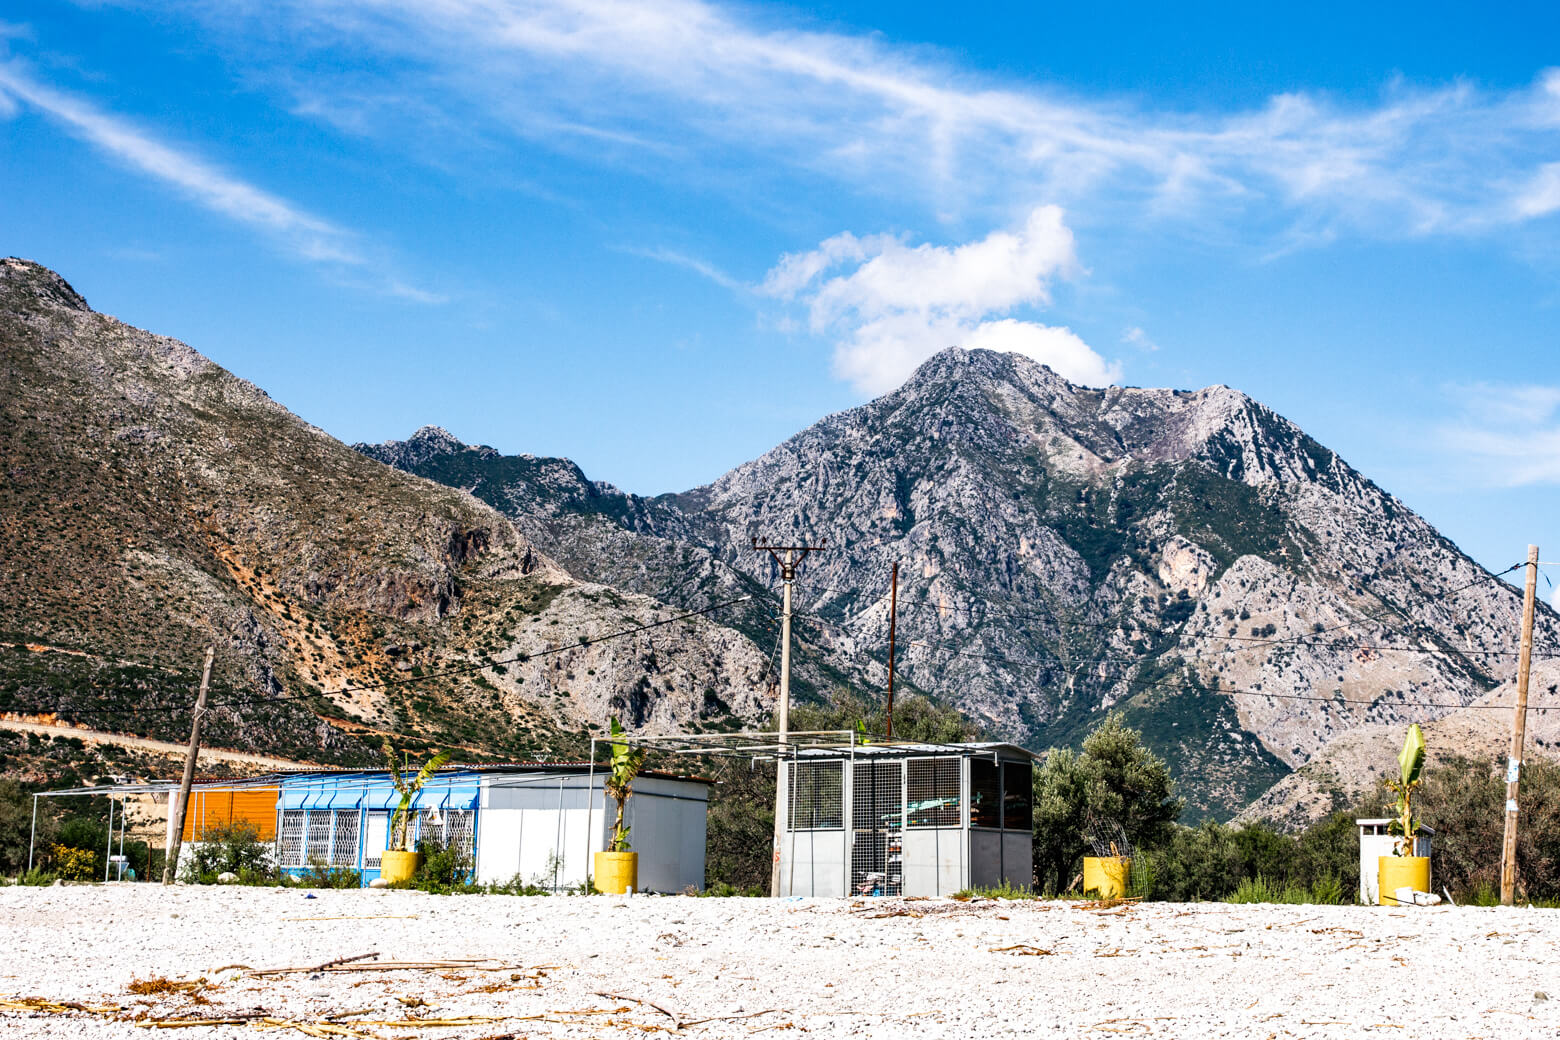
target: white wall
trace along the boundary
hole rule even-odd
[[[478,824],[477,877],[481,883],[503,883],[519,875],[523,882],[570,887],[583,884],[591,868],[592,853],[606,849],[616,806],[603,792],[604,775],[596,773],[593,790],[586,790],[591,778],[584,774],[504,774],[483,778]],[[631,848],[639,854],[639,877],[641,890],[671,892],[704,887],[705,835],[708,785],[698,782],[641,776],[635,783],[625,818]],[[562,858],[555,875],[549,864],[555,851]]]
[[[926,896],[951,895],[965,888],[966,851],[962,830],[958,828],[908,828],[903,831],[904,849],[904,873],[903,894],[907,896]]]
[[[843,829],[788,831],[784,834],[781,846],[781,870],[780,895],[837,897],[847,894],[846,851],[846,833]]]

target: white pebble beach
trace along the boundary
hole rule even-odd
[[[688,1036],[949,1037],[1138,1035],[1160,1037],[1555,1037],[1560,1030],[1560,911],[1525,908],[1395,908],[1154,903],[1107,908],[1039,901],[701,899],[688,897],[443,897],[399,891],[316,891],[109,885],[0,889],[0,1035],[7,1037],[282,1037],[577,1038],[675,1033]],[[192,990],[137,995],[131,985],[161,978],[206,983]],[[308,968],[357,957],[328,970],[256,975],[269,968]],[[229,1025],[173,1024],[184,1019],[242,1019]],[[444,965],[383,970],[388,961]]]

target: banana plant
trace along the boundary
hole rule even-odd
[[[1420,829],[1420,822],[1412,816],[1412,795],[1420,784],[1425,756],[1425,741],[1418,723],[1409,728],[1402,751],[1397,755],[1401,773],[1397,781],[1388,777],[1387,786],[1396,793],[1395,809],[1398,816],[1388,825],[1388,833],[1398,837],[1394,853],[1399,856],[1412,856],[1414,851],[1414,840]]]
[[[413,776],[404,774],[391,743],[386,739],[381,747],[387,763],[390,779],[401,797],[398,806],[392,815],[389,828],[389,851],[408,851],[408,836],[411,806],[416,795],[440,767],[447,763],[451,757],[451,751],[437,751]]]
[[[612,717],[610,724],[610,734],[612,738],[610,768],[604,783],[606,792],[616,801],[616,817],[608,852],[629,852],[629,829],[624,824],[624,814],[627,801],[631,793],[632,784],[644,762],[645,752],[631,747],[625,740],[625,732],[617,717]]]

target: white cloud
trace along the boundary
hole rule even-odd
[[[1124,330],[1121,342],[1147,352],[1155,352],[1159,350],[1158,344],[1151,339],[1141,327],[1131,326]]]
[[[305,213],[280,198],[221,171],[201,159],[161,143],[126,122],[107,115],[84,102],[33,81],[14,64],[0,65],[0,96],[9,95],[53,117],[78,136],[144,174],[174,187],[207,209],[284,239],[294,251],[311,260],[359,264],[362,260],[349,243],[350,234],[328,222]]]
[[[1461,419],[1440,429],[1442,440],[1458,457],[1468,473],[1485,485],[1510,487],[1539,484],[1560,484],[1560,386],[1536,385],[1500,386],[1482,384],[1454,389],[1464,411]]]
[[[1343,102],[1297,91],[1243,112],[1159,112],[1125,100],[1080,100],[1046,86],[982,77],[929,50],[899,47],[874,37],[792,29],[781,12],[684,0],[283,0],[270,4],[192,0],[185,7],[227,30],[230,44],[331,124],[417,142],[419,125],[436,130],[442,146],[459,126],[486,144],[498,130],[540,145],[672,176],[717,177],[716,169],[742,170],[745,184],[755,166],[693,161],[722,148],[783,169],[801,165],[869,192],[919,193],[935,212],[1007,212],[1041,197],[1069,204],[1137,202],[1153,217],[1237,226],[1267,249],[1296,235],[1302,243],[1328,242],[1336,229],[1374,235],[1472,233],[1542,217],[1554,208],[1550,164],[1560,142],[1560,73],[1550,70],[1525,90],[1483,90],[1463,82],[1429,90],[1391,83],[1376,103]],[[343,61],[312,61],[316,46],[331,48]]]
[[[141,174],[173,188],[200,207],[266,234],[302,259],[359,270],[370,263],[360,252],[355,234],[307,212],[284,199],[225,172],[196,155],[161,142],[148,133],[77,98],[35,81],[16,62],[0,63],[0,116],[20,102],[48,115],[77,136]],[[390,277],[376,287],[378,292],[419,303],[443,302],[443,298]]]
[[[1035,208],[1020,229],[994,231],[982,239],[956,246],[912,245],[892,236],[835,235],[808,252],[783,256],[760,287],[767,295],[804,304],[812,331],[835,337],[834,371],[864,393],[878,394],[896,387],[933,353],[951,346],[1019,352],[1040,361],[1070,380],[1097,385],[1119,378],[1119,367],[1107,362],[1070,330],[1002,316],[1016,308],[1048,305],[1052,281],[1077,271],[1073,237],[1056,206]]]

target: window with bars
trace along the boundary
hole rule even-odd
[[[285,867],[299,867],[305,865],[304,844],[305,820],[307,813],[303,810],[284,810],[282,814],[279,845],[279,865]]]
[[[907,806],[908,826],[912,828],[955,827],[960,826],[960,761],[957,757],[911,758],[906,764]]]
[[[307,814],[305,857],[306,862],[329,863],[333,816],[331,810],[309,810]]]
[[[340,867],[353,867],[357,865],[359,846],[358,840],[360,812],[354,808],[346,810],[336,810],[331,814],[333,818],[331,851],[328,860],[330,865]],[[320,860],[326,859],[325,855],[319,855]]]
[[[998,829],[1001,825],[1001,777],[997,762],[984,758],[971,758],[970,763],[970,827]]]
[[[792,762],[789,766],[791,781],[789,805],[789,829],[794,830],[836,830],[843,827],[843,763],[837,762]]]
[[[1003,828],[1010,830],[1031,830],[1033,826],[1032,804],[1033,800],[1033,788],[1032,765],[1027,762],[1005,762],[1002,769],[1003,785]]]
[[[472,854],[474,843],[474,810],[428,808],[421,810],[418,815],[418,832],[415,840],[436,842],[443,847],[453,849],[468,857]]]

